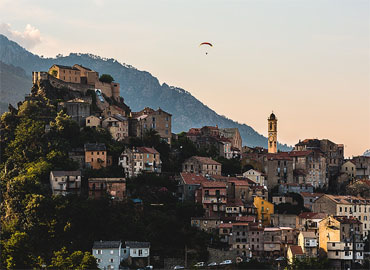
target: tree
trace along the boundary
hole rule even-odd
[[[106,83],[110,83],[114,81],[113,77],[111,75],[107,74],[102,74],[99,79],[100,81]]]
[[[24,232],[15,232],[8,241],[2,241],[2,252],[2,257],[5,261],[6,269],[27,269],[31,267],[34,262],[30,253],[31,247],[28,240],[29,239],[28,235]]]
[[[83,270],[98,269],[95,257],[90,253],[88,252],[83,253],[82,251],[75,251],[71,254],[68,252],[66,247],[64,247],[58,251],[54,252],[54,256],[51,261],[51,265],[48,267],[55,269],[74,269]]]

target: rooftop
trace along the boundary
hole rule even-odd
[[[71,176],[81,176],[81,171],[51,171],[51,173],[54,177]]]
[[[194,159],[201,163],[211,165],[222,165],[216,161],[212,159],[207,157],[193,156],[192,157],[187,160],[189,160]]]
[[[324,213],[308,212],[303,212],[297,217],[307,219],[322,219],[326,217],[328,215]]]
[[[105,144],[101,143],[88,143],[84,145],[84,150],[87,151],[106,151],[106,147]]]
[[[351,216],[335,216],[333,217],[341,223],[344,224],[361,224],[363,223],[356,218]]]
[[[69,69],[78,71],[80,70],[74,67],[62,65],[56,64],[52,65],[55,66],[56,66],[63,69]]]
[[[288,247],[290,248],[290,249],[293,255],[293,256],[298,255],[304,255],[303,251],[301,247],[301,246],[296,245],[292,245]]]
[[[121,241],[105,241],[99,240],[101,241],[95,241],[93,245],[93,249],[103,249],[116,248],[120,248],[121,244],[122,244]]]
[[[148,242],[142,242],[130,241],[126,241],[125,244],[126,247],[133,248],[150,248],[150,243]]]
[[[205,188],[226,188],[226,183],[224,182],[208,181],[206,182],[201,183],[202,187]]]
[[[209,181],[208,180],[208,179],[201,175],[193,173],[188,173],[184,172],[179,174],[185,184],[188,185],[199,185],[203,182]]]
[[[155,154],[159,154],[159,153],[156,149],[152,148],[144,147],[138,147],[136,148],[139,153]]]

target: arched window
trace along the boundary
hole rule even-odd
[[[270,130],[272,130],[272,122],[270,122]]]

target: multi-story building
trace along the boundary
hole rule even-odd
[[[243,177],[248,178],[257,183],[257,184],[261,186],[265,186],[265,175],[263,173],[253,169],[251,169],[243,173]]]
[[[329,179],[337,176],[340,171],[341,165],[343,164],[344,156],[344,148],[343,144],[336,144],[326,139],[318,140],[320,139],[306,139],[302,141],[295,145],[294,150],[298,151],[315,150],[315,151],[320,150],[325,155],[326,161],[326,178]]]
[[[242,149],[242,139],[240,134],[238,128],[219,128],[219,135],[228,139],[231,141],[231,146],[237,148],[240,152]]]
[[[79,194],[81,190],[81,171],[51,171],[50,174],[50,183],[53,195]]]
[[[179,192],[181,195],[181,200],[184,201],[190,201],[194,202],[195,200],[195,191],[200,187],[201,183],[205,182],[210,180],[199,174],[183,172],[182,174],[181,172],[178,178],[179,188]]]
[[[319,187],[323,187],[328,185],[328,179],[326,173],[326,159],[324,154],[319,150],[307,150],[303,151],[293,151],[289,153],[293,160],[293,170],[294,179],[295,183],[302,184],[310,184],[316,188]]]
[[[271,224],[271,214],[274,214],[274,205],[266,200],[263,199],[257,196],[255,197],[254,198],[254,206],[256,207],[257,211],[257,218],[260,223],[261,221],[263,225],[268,226]]]
[[[264,255],[269,258],[276,258],[282,256],[281,243],[281,229],[277,227],[266,227],[268,228],[264,228],[263,238],[264,248]]]
[[[105,194],[109,195],[113,200],[122,201],[127,198],[126,197],[126,182],[125,178],[89,178],[88,180],[89,194],[89,198],[91,198],[96,199],[101,197]]]
[[[80,70],[75,67],[60,65],[53,64],[49,69],[48,73],[58,79],[66,82],[77,83],[77,84],[81,83],[81,74]]]
[[[79,169],[81,169],[85,167],[85,153],[83,148],[72,148],[68,153],[68,157],[78,164],[79,165]]]
[[[58,109],[62,109],[63,108],[70,117],[82,127],[85,123],[87,117],[90,116],[91,112],[90,105],[91,107],[91,101],[79,98],[74,98],[76,99],[60,102],[58,104]]]
[[[271,214],[271,225],[274,227],[289,227],[294,228],[296,227],[298,222],[298,218],[296,215],[290,214]]]
[[[311,231],[301,231],[298,236],[298,247],[299,245],[302,249],[302,250],[306,257],[313,257],[313,258],[318,256],[318,235]]]
[[[359,179],[370,179],[370,156],[356,156],[352,158],[352,162],[355,163],[356,167],[356,178]]]
[[[268,188],[271,189],[276,186],[286,183],[293,183],[293,161],[288,152],[280,152],[275,154],[269,154],[265,155],[264,160],[264,171],[266,172],[267,178],[266,180]]]
[[[210,158],[205,157],[193,156],[186,160],[182,165],[182,171],[185,172],[200,174],[204,176],[207,175],[221,175],[221,171],[222,165],[219,163],[215,161]]]
[[[323,213],[307,212],[302,212],[302,213],[298,215],[298,222],[296,226],[296,228],[302,231],[314,232],[316,236],[318,234],[319,226],[319,222],[323,219],[327,217],[327,214]]]
[[[138,147],[136,148],[126,148],[122,153],[119,158],[119,165],[123,167],[125,176],[128,177],[133,177],[138,175],[142,173],[161,173],[161,165],[162,163],[160,159],[160,154],[156,149],[147,147]]]
[[[227,178],[227,190],[228,198],[231,199],[236,199],[246,201],[248,200],[249,186],[248,182],[245,180],[240,180],[236,178],[230,177],[231,178]]]
[[[325,194],[317,199],[314,203],[312,208],[314,212],[321,212],[336,216],[348,216],[357,218],[361,223],[363,227],[361,231],[362,231],[365,237],[367,237],[369,233],[370,227],[370,219],[369,215],[370,211],[370,200],[359,197],[351,196],[339,196]]]
[[[130,121],[130,128],[131,136],[142,137],[151,129],[156,131],[161,138],[161,139],[165,141],[169,144],[171,144],[172,135],[171,126],[171,119],[172,115],[164,111],[160,107],[158,110],[154,110],[146,106],[142,111],[138,112],[133,112]]]
[[[364,244],[362,238],[362,225],[360,221],[352,217],[343,217],[345,216],[338,217],[328,216],[319,223],[319,245],[320,251],[325,253],[332,264],[332,267],[336,269],[347,269],[351,267],[353,261],[356,262],[361,263],[363,259]]]
[[[236,254],[240,256],[244,256],[251,257],[252,253],[251,252],[248,236],[249,227],[250,223],[246,222],[238,222],[232,224],[232,236],[230,240],[231,240],[231,246],[233,250],[236,250]]]
[[[99,169],[111,165],[108,158],[105,144],[99,143],[88,143],[84,145],[85,157],[85,164],[89,167],[93,169]]]
[[[250,248],[252,253],[252,257],[255,256],[262,256],[264,251],[264,229],[261,224],[255,223],[250,223],[248,232],[248,236]]]
[[[102,127],[107,129],[115,140],[119,141],[123,140],[128,137],[129,133],[128,130],[129,126],[128,123],[128,119],[119,114],[115,114],[115,115],[108,117],[102,121]]]
[[[356,164],[350,160],[348,160],[344,163],[342,164],[341,169],[341,173],[343,173],[347,174],[349,180],[351,181],[355,179],[356,177]]]
[[[127,260],[130,265],[138,266],[143,267],[149,265],[150,265],[150,243],[148,242],[126,241],[125,242],[125,247],[123,250],[124,254],[128,254],[123,258],[127,257]]]
[[[315,201],[325,193],[318,193],[306,192],[302,192],[300,193],[299,193],[303,199],[304,207],[312,211],[312,206]]]
[[[205,216],[208,217],[218,216],[219,217],[225,215],[227,199],[226,184],[225,182],[218,182],[208,181],[206,182],[202,182],[200,188],[196,190],[196,202],[202,204],[205,211]]]
[[[91,116],[86,117],[85,122],[85,126],[87,127],[96,128],[101,126],[101,119],[98,117],[93,115],[89,115]]]
[[[122,245],[121,241],[95,241],[92,248],[92,255],[96,258],[97,264],[99,269],[103,270],[107,270],[109,269],[114,270],[118,270],[121,262],[123,260]]]

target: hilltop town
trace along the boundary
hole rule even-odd
[[[273,112],[267,117],[268,148],[246,146],[249,142],[243,142],[238,129],[218,126],[194,127],[177,135],[172,132],[172,114],[159,108],[144,108],[137,112],[133,111],[120,95],[120,85],[108,74],[102,74],[81,65],[66,66],[54,64],[48,71],[35,71],[32,75],[33,86],[29,95],[16,108],[12,107],[1,117],[2,173],[5,200],[2,224],[17,224],[5,232],[3,259],[11,269],[15,266],[59,268],[76,250],[85,252],[89,267],[102,269],[153,268],[177,269],[192,268],[255,268],[266,269],[295,268],[337,269],[360,268],[369,265],[370,196],[370,156],[357,156],[346,160],[343,146],[328,139],[298,139],[292,151],[282,152],[278,150],[278,118]],[[36,243],[40,246],[40,253],[32,253],[20,262],[15,259],[13,241],[19,241],[25,248]],[[48,250],[45,239],[51,239],[56,250]],[[50,205],[53,210],[49,217],[46,213]],[[64,243],[58,247],[58,239]]]

